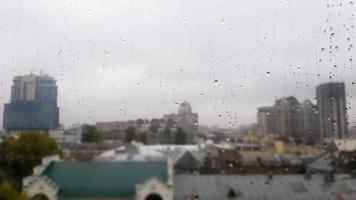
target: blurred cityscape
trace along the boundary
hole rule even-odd
[[[145,200],[234,199],[355,199],[356,193],[356,129],[348,127],[345,84],[341,82],[329,82],[316,86],[316,98],[300,101],[294,96],[283,97],[276,100],[273,105],[263,105],[256,109],[256,123],[244,125],[236,129],[228,129],[199,125],[199,116],[189,102],[181,102],[176,113],[162,113],[162,117],[151,119],[139,119],[97,122],[93,124],[76,124],[65,128],[60,122],[58,102],[58,90],[55,79],[47,75],[29,75],[14,77],[11,89],[11,100],[4,107],[2,142],[12,138],[16,140],[30,130],[45,134],[55,141],[61,151],[61,155],[44,155],[41,162],[34,166],[33,172],[22,180],[22,188],[28,196],[46,200],[67,199],[141,199]]]

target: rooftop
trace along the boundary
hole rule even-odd
[[[237,199],[241,200],[245,199],[276,200],[302,200],[306,199],[341,200],[354,200],[356,193],[356,179],[351,179],[349,175],[335,175],[335,181],[331,183],[325,183],[323,175],[313,175],[309,180],[303,175],[283,175],[273,176],[270,180],[267,175],[244,175],[238,176],[216,175],[205,176],[185,175],[177,175],[174,180],[175,184],[174,197],[175,200],[183,200],[192,197],[199,197],[195,199],[214,200],[226,200]]]
[[[154,177],[165,183],[168,179],[168,169],[167,162],[148,162],[130,161],[128,162],[67,162],[52,162],[42,174],[51,179],[60,189],[59,196],[70,197],[123,197],[123,198],[135,196],[135,189],[138,184],[142,184],[149,179]]]

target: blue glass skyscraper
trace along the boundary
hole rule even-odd
[[[58,90],[55,79],[47,75],[42,75],[38,76],[31,74],[24,76],[16,76],[13,80],[13,84],[11,90],[11,103],[5,104],[4,111],[3,125],[5,129],[9,131],[24,130],[49,130],[59,128],[59,109],[57,103]]]

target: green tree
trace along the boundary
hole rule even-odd
[[[165,143],[172,143],[172,138],[171,140],[172,135],[170,127],[168,125],[166,126],[165,127],[165,128],[163,132],[163,138]]]
[[[183,129],[184,128],[178,127],[177,130],[175,137],[175,144],[185,144],[187,143],[186,138],[186,134]]]
[[[136,132],[134,127],[129,127],[126,131],[126,138],[125,142],[128,143],[129,143],[137,139]]]
[[[62,154],[55,141],[56,140],[51,139],[46,133],[39,131],[27,131],[20,133],[18,137],[9,137],[4,140],[0,145],[0,171],[3,171],[6,175],[5,174],[6,179],[13,181],[17,185],[21,185],[22,178],[23,178],[32,174],[34,166],[41,164],[42,159],[43,157],[55,154]]]
[[[98,143],[102,141],[103,139],[103,134],[98,131],[97,132],[96,126],[85,124],[82,127],[82,137],[81,139],[83,143]]]
[[[171,137],[172,135],[171,130],[169,126],[166,126],[163,132],[163,135],[166,139]]]
[[[148,136],[147,132],[144,132],[140,134],[139,135],[138,141],[144,144],[147,144],[148,142]]]
[[[20,193],[15,190],[10,183],[6,182],[4,182],[0,184],[0,200],[28,200],[27,196],[23,193]]]
[[[149,128],[151,132],[156,133],[158,132],[159,125],[160,123],[159,119],[152,119],[150,124],[150,128]]]

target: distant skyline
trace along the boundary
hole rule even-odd
[[[348,3],[341,5],[320,0],[312,1],[305,0],[295,1],[284,0],[256,1],[210,1],[124,0],[120,1],[100,0],[57,1],[51,0],[40,2],[32,0],[24,1],[1,0],[0,5],[0,112],[1,127],[4,103],[9,102],[12,78],[17,75],[46,73],[58,80],[60,116],[61,122],[68,126],[75,123],[122,120],[142,118],[157,118],[169,113],[177,113],[178,103],[185,101],[191,103],[193,111],[199,114],[200,124],[235,128],[242,124],[255,123],[257,107],[274,105],[275,99],[287,96],[294,96],[301,102],[305,99],[311,99],[315,104],[315,87],[319,84],[331,81],[345,81],[350,126],[356,127],[356,73],[354,65],[355,45],[355,6]]]

